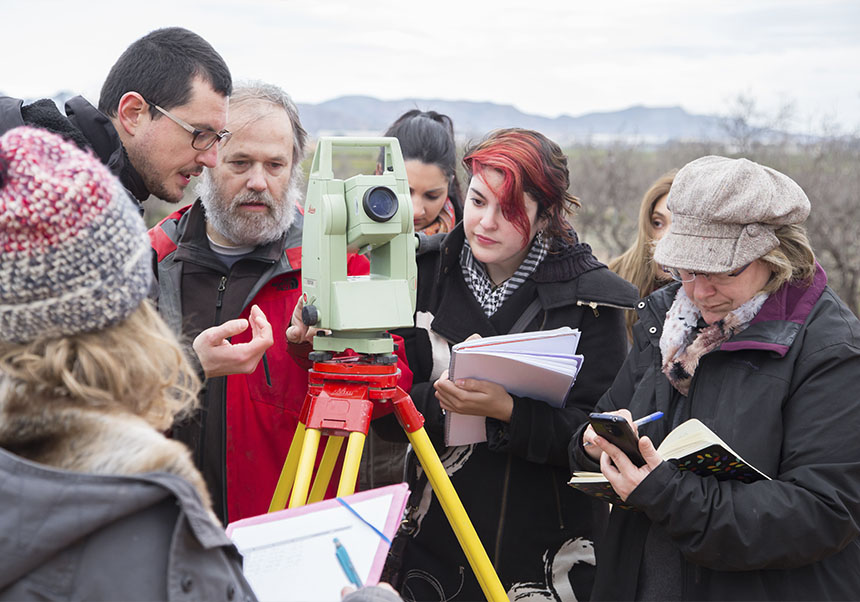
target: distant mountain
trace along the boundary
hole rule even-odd
[[[457,136],[462,139],[474,139],[494,129],[506,127],[521,127],[538,130],[561,144],[589,142],[600,143],[616,141],[657,144],[672,140],[725,140],[728,136],[721,117],[691,114],[680,107],[652,107],[636,106],[617,111],[589,113],[576,117],[566,115],[550,118],[525,113],[511,106],[485,102],[408,99],[385,101],[366,96],[344,96],[316,104],[298,103],[302,124],[313,138],[323,135],[381,135],[398,116],[411,109],[436,110],[452,118]],[[52,98],[62,111],[66,100],[75,94],[62,90]]]
[[[562,144],[577,142],[604,142],[616,140],[659,143],[671,140],[712,140],[725,138],[726,134],[720,117],[690,114],[680,107],[653,108],[638,106],[619,111],[590,113],[578,117],[564,116],[550,118],[524,113],[509,105],[481,102],[410,99],[385,101],[365,96],[345,96],[317,104],[299,103],[299,109],[302,121],[311,136],[328,135],[380,135],[400,115],[409,109],[435,110],[452,117],[458,138],[474,138],[496,128],[509,127],[521,127],[538,130]]]

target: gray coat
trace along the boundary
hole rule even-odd
[[[32,462],[0,449],[0,595],[0,600],[256,600],[242,574],[239,555],[221,527],[212,520],[192,485],[179,476],[162,472],[127,476],[89,474],[60,470]]]

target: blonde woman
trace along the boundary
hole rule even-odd
[[[645,193],[640,204],[637,236],[632,245],[621,255],[609,262],[608,267],[613,271],[636,286],[642,299],[672,280],[653,260],[654,245],[661,239],[668,230],[672,220],[671,213],[668,209],[666,201],[677,170],[671,170],[657,179]],[[632,327],[638,318],[635,310],[628,310],[625,317],[628,335],[628,339],[632,341]]]
[[[119,183],[97,159],[55,135],[32,128],[15,128],[0,138],[0,468],[0,558],[0,600],[41,599],[255,599],[243,576],[237,552],[210,510],[208,491],[185,446],[162,436],[176,415],[194,405],[199,382],[175,339],[146,298],[151,288],[151,257],[144,224]]]

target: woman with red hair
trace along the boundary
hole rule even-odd
[[[422,238],[418,256],[419,276],[416,327],[405,332],[407,358],[416,378],[411,397],[426,419],[426,428],[502,582],[512,599],[530,595],[556,600],[581,600],[589,598],[594,568],[593,541],[606,512],[606,506],[568,488],[567,445],[573,432],[612,382],[627,352],[623,309],[632,307],[638,297],[634,288],[594,258],[588,245],[580,243],[566,216],[580,203],[569,192],[568,161],[558,145],[537,132],[519,129],[496,130],[466,153],[464,162],[470,178],[462,222],[449,233]],[[581,332],[578,351],[585,356],[584,365],[562,408],[510,394],[499,384],[475,379],[453,382],[446,378],[451,346],[469,338],[564,327],[578,328]],[[388,569],[399,576],[401,595],[407,600],[481,600],[481,589],[423,472],[411,461],[408,477],[413,492],[407,520],[390,557]],[[486,417],[486,442],[462,446],[444,447],[444,410]]]

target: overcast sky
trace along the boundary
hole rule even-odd
[[[486,101],[513,105],[523,111],[552,117],[622,109],[634,105],[682,107],[696,114],[725,114],[740,93],[753,97],[761,110],[772,114],[789,101],[796,107],[792,129],[814,131],[824,121],[834,122],[844,131],[860,131],[860,3],[856,0],[728,0],[697,2],[678,0],[532,0],[528,1],[446,0],[328,0],[171,1],[153,0],[124,4],[119,0],[74,2],[74,12],[67,2],[0,0],[0,38],[4,42],[0,65],[0,92],[23,97],[51,96],[62,89],[80,93],[95,101],[109,67],[131,41],[158,27],[180,25],[200,33],[223,55],[236,79],[255,78],[282,85],[299,102],[319,102],[350,93],[386,99],[412,98]]]

